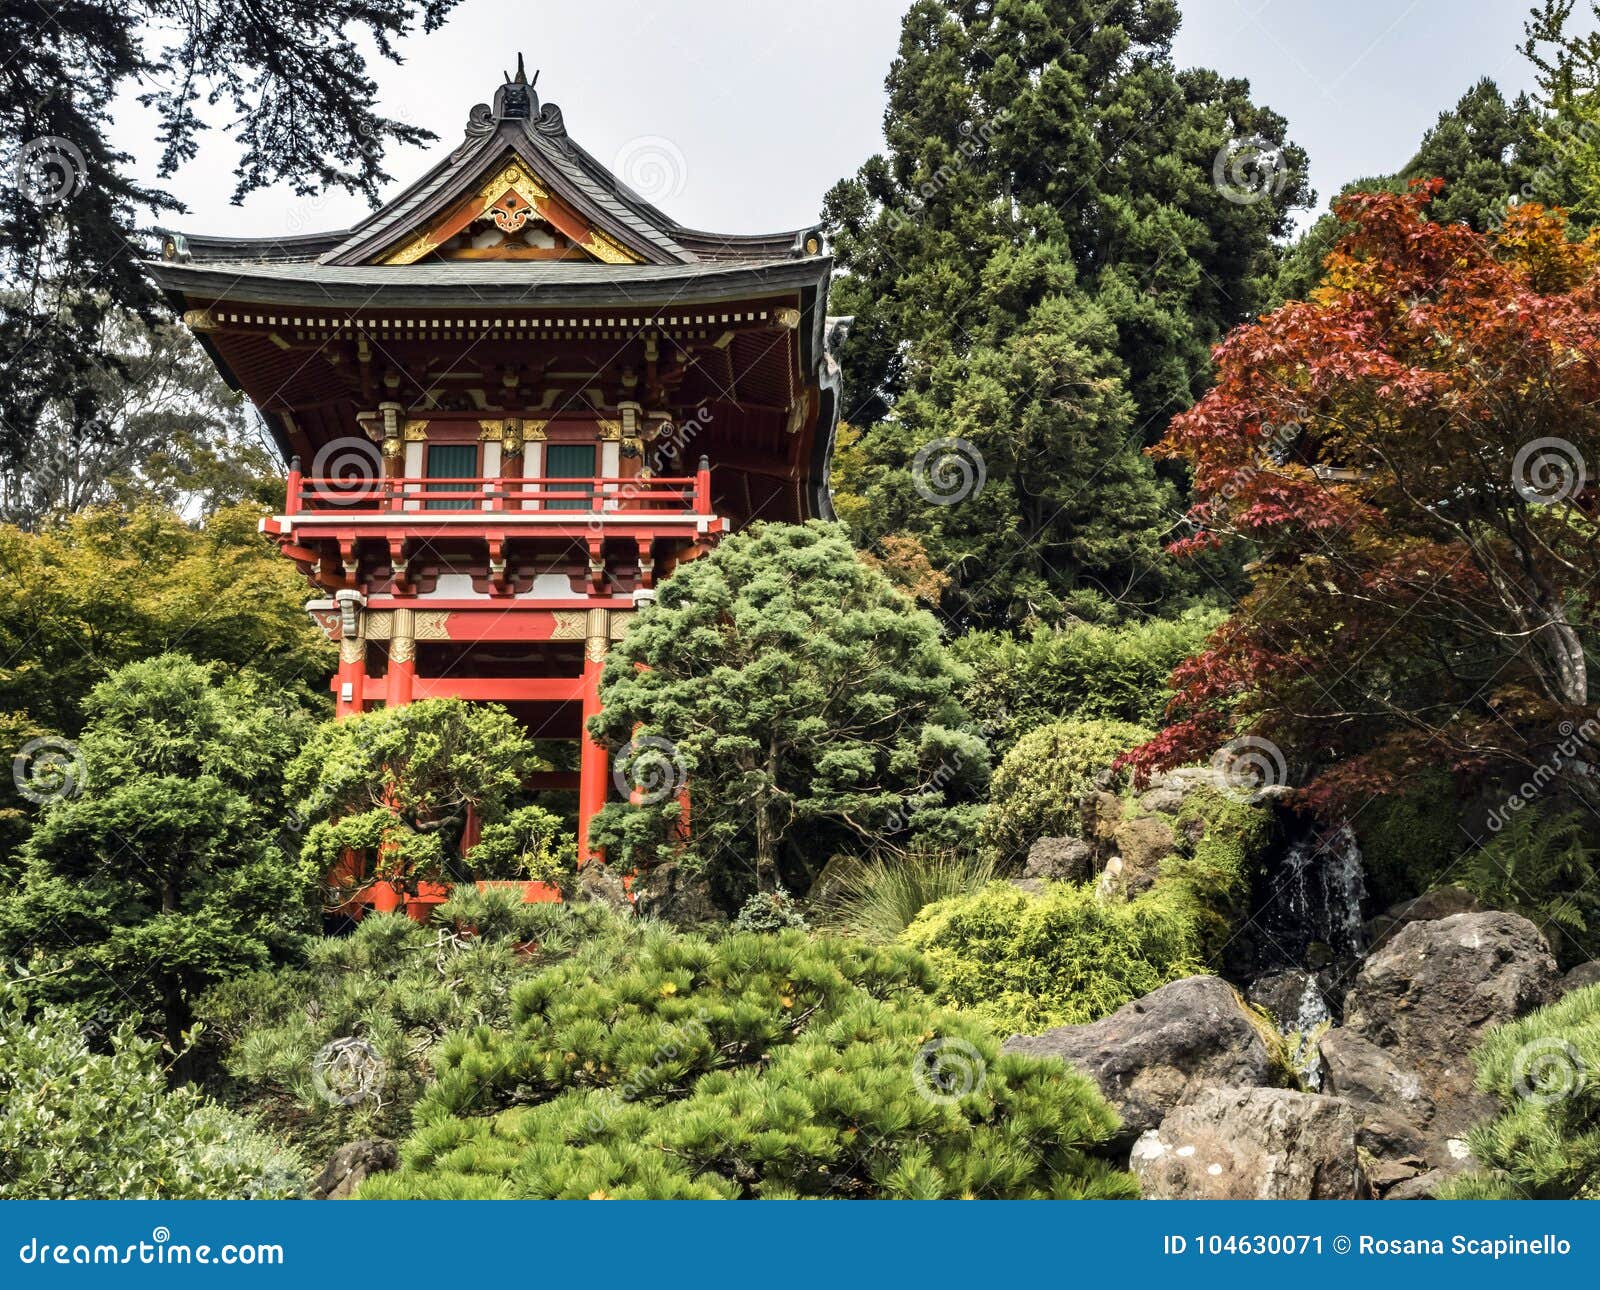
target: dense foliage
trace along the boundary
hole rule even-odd
[[[979,1024],[933,1007],[927,970],[915,954],[787,933],[733,934],[717,942],[657,932],[601,979],[574,961],[513,987],[510,1028],[479,1027],[444,1044],[438,1081],[417,1109],[420,1127],[403,1146],[401,1171],[368,1180],[366,1197],[675,1198],[706,1197],[1126,1197],[1136,1194],[1129,1178],[1088,1154],[1118,1123],[1088,1079],[1042,1060],[998,1055],[996,1040]]]
[[[1096,778],[1109,771],[1115,761],[1150,735],[1148,730],[1122,722],[1072,719],[1044,725],[1023,736],[1005,756],[993,777],[989,806],[982,828],[983,845],[1003,867],[1018,864],[1038,837],[1079,837],[1085,826],[1084,801],[1097,789]]]
[[[1025,637],[997,631],[970,631],[951,640],[951,654],[972,673],[963,690],[963,704],[988,737],[996,757],[1002,757],[1025,733],[1066,716],[1087,720],[1107,720],[1157,727],[1172,694],[1166,683],[1175,666],[1202,648],[1206,635],[1224,618],[1219,611],[1191,611],[1173,619],[1156,618],[1115,626],[1080,623],[1054,630],[1040,628]]]
[[[835,309],[856,319],[843,359],[852,420],[864,434],[836,473],[840,513],[868,546],[905,533],[921,538],[935,567],[952,578],[944,603],[962,618],[1009,625],[1073,611],[1139,608],[1174,600],[1186,583],[1159,554],[1176,496],[1138,454],[1201,391],[1211,344],[1258,305],[1291,209],[1306,201],[1305,160],[1278,115],[1252,101],[1247,83],[1173,65],[1171,47],[1180,19],[1174,0],[1052,0],[1022,7],[918,0],[904,17],[899,54],[889,73],[884,149],[827,196],[843,277],[834,288]],[[975,476],[980,465],[987,484],[947,506],[963,471]],[[959,446],[918,460],[919,449],[954,439]]]
[[[24,865],[16,890],[0,898],[0,951],[25,973],[30,995],[159,1025],[173,1051],[183,1048],[195,998],[209,983],[266,965],[315,925],[317,872],[277,844],[287,828],[280,771],[299,743],[308,721],[259,677],[243,671],[228,676],[179,654],[126,665],[95,687],[83,706],[88,722],[55,798],[47,804],[22,853]]]
[[[445,1036],[468,1027],[504,1028],[509,1023],[511,990],[516,983],[567,957],[595,976],[607,972],[638,932],[597,905],[522,904],[518,895],[462,889],[440,910],[440,919],[426,928],[405,917],[368,917],[347,937],[318,939],[309,945],[302,965],[292,970],[254,973],[214,987],[199,1003],[210,1056],[224,1068],[218,1091],[311,1155],[325,1155],[343,1143],[365,1137],[399,1137],[411,1129],[413,1107],[431,1075],[434,1054]]]
[[[1585,651],[1593,642],[1593,602],[1588,593],[1600,531],[1584,502],[1582,462],[1600,460],[1600,247],[1569,241],[1561,218],[1520,205],[1493,236],[1425,218],[1434,189],[1426,185],[1412,194],[1351,198],[1340,207],[1349,230],[1314,301],[1292,304],[1234,333],[1218,352],[1218,385],[1176,422],[1160,451],[1187,462],[1195,472],[1197,533],[1179,549],[1211,546],[1227,533],[1246,536],[1260,547],[1250,592],[1197,658],[1177,670],[1173,726],[1134,759],[1142,769],[1202,758],[1239,735],[1270,741],[1301,761],[1319,801],[1392,790],[1426,769],[1522,777],[1551,773],[1582,794],[1592,782],[1589,746],[1579,739],[1565,756],[1557,748],[1593,707]]]
[[[977,892],[931,905],[905,930],[903,942],[922,952],[938,977],[941,1002],[981,1016],[999,1030],[1036,1033],[1051,1026],[1092,1021],[1165,984],[1201,972],[1202,937],[1192,909],[1165,889],[1122,903],[1099,898],[1092,884],[1052,883],[1038,896],[998,882]]]
[[[1482,1170],[1454,1184],[1449,1195],[1459,1199],[1600,1199],[1600,1079],[1600,985],[1574,991],[1557,1002],[1492,1032],[1474,1054],[1479,1088],[1495,1097],[1503,1108],[1499,1117],[1470,1131],[1466,1142]]]
[[[204,1101],[191,1087],[171,1090],[155,1044],[137,1037],[131,1025],[123,1024],[91,1050],[79,1019],[60,1009],[31,1010],[10,990],[0,990],[0,1199],[196,1199],[281,1198],[298,1194],[305,1176],[304,1163],[242,1117]]]
[[[285,776],[299,822],[306,827],[301,854],[305,861],[329,871],[349,850],[377,858],[376,874],[387,879],[439,879],[449,871],[463,875],[459,854],[470,811],[487,827],[501,823],[537,760],[524,728],[501,706],[450,699],[432,699],[356,715],[318,727],[289,765]],[[555,866],[555,821],[540,811],[539,816],[521,815],[509,831],[490,834],[486,859],[495,864],[511,855],[521,841],[531,848],[530,863]]]
[[[660,587],[658,604],[641,611],[623,642],[611,651],[602,678],[603,712],[590,727],[618,753],[619,768],[638,800],[609,804],[590,834],[614,862],[643,865],[671,854],[732,888],[739,904],[751,886],[766,890],[780,881],[801,892],[831,853],[921,831],[969,829],[988,770],[988,752],[958,702],[964,675],[947,657],[936,622],[858,558],[840,528],[813,522],[804,526],[761,525],[723,540],[709,555],[682,566]],[[693,830],[681,837],[679,792],[687,786],[692,798]]]

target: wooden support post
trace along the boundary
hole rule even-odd
[[[355,610],[356,628],[354,634],[342,634],[340,642],[340,656],[336,684],[336,718],[343,718],[363,711],[366,666],[365,637],[366,613],[361,610]]]
[[[412,701],[415,676],[414,610],[397,608],[393,613],[393,622],[386,678],[385,707],[392,708],[404,706]]]
[[[588,732],[587,721],[601,711],[599,688],[600,677],[609,644],[609,611],[602,609],[588,610],[582,689],[582,718],[584,725],[580,738],[580,760],[578,822],[578,855],[580,865],[592,860],[603,860],[603,855],[589,844],[590,821],[605,806],[609,774],[608,756],[605,748],[595,741]]]

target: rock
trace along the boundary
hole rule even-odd
[[[589,863],[580,868],[577,875],[577,892],[580,898],[601,903],[620,913],[632,913],[634,906],[621,877],[604,864]]]
[[[1346,1029],[1383,1049],[1399,1065],[1419,1073],[1423,1091],[1436,1105],[1433,1135],[1459,1136],[1476,1120],[1495,1113],[1495,1102],[1473,1088],[1474,1069],[1469,1055],[1489,1028],[1517,1018],[1551,1000],[1557,992],[1557,968],[1542,933],[1527,919],[1504,912],[1460,913],[1440,920],[1409,923],[1365,961],[1346,999]]]
[[[1313,974],[1297,969],[1290,969],[1259,978],[1250,986],[1247,996],[1250,1003],[1267,1011],[1284,1033],[1309,1031],[1332,1018],[1330,1005],[1319,982]]]
[[[1091,876],[1093,868],[1093,850],[1086,841],[1076,838],[1044,837],[1036,840],[1028,852],[1023,877],[1081,883]]]
[[[1434,1119],[1436,1107],[1424,1090],[1421,1075],[1400,1065],[1390,1055],[1348,1029],[1334,1029],[1322,1036],[1318,1046],[1323,1068],[1323,1091],[1351,1103],[1361,1123],[1357,1143],[1374,1157],[1390,1162],[1421,1162],[1439,1154],[1437,1148],[1431,1152],[1427,1129]]]
[[[1590,986],[1600,984],[1600,961],[1592,961],[1575,967],[1565,975],[1561,983],[1560,992],[1565,994]]]
[[[1037,896],[1043,894],[1048,883],[1042,878],[1026,878],[1010,879],[1008,884],[1028,895]]]
[[[1193,1100],[1175,1108],[1157,1129],[1145,1133],[1133,1148],[1129,1163],[1149,1199],[1361,1199],[1370,1194],[1356,1144],[1357,1116],[1344,1100],[1278,1088],[1222,1088],[1206,1089]]]
[[[1372,1190],[1380,1196],[1386,1196],[1392,1188],[1418,1176],[1422,1171],[1416,1164],[1363,1157],[1362,1166]]]
[[[1106,864],[1096,881],[1095,891],[1097,899],[1102,902],[1119,901],[1125,898],[1126,892],[1123,881],[1124,865],[1120,857],[1113,856]]]
[[[812,883],[806,894],[806,901],[812,905],[826,905],[841,895],[847,880],[863,866],[856,857],[839,854],[830,857]]]
[[[1002,1050],[1060,1059],[1092,1077],[1124,1121],[1123,1142],[1160,1125],[1167,1113],[1208,1086],[1256,1087],[1269,1082],[1269,1061],[1266,1046],[1229,986],[1218,977],[1200,976],[1168,984],[1095,1023],[1054,1028],[1039,1036],[1011,1036]]]
[[[1432,890],[1410,900],[1398,903],[1369,921],[1366,928],[1369,954],[1382,946],[1402,927],[1412,922],[1435,921],[1460,913],[1479,912],[1481,907],[1472,893],[1458,886],[1446,886]]]
[[[1144,816],[1134,819],[1124,820],[1115,826],[1112,835],[1112,842],[1124,863],[1124,885],[1129,895],[1136,895],[1152,886],[1160,874],[1160,863],[1176,850],[1176,839],[1171,827],[1157,816]]]
[[[1085,818],[1093,841],[1101,846],[1102,852],[1111,846],[1115,829],[1123,821],[1124,803],[1121,797],[1112,792],[1101,791],[1094,794],[1087,802]]]
[[[640,915],[655,917],[681,927],[728,922],[729,915],[716,901],[707,880],[702,876],[685,872],[677,860],[652,865],[635,882],[636,907]]]
[[[1185,801],[1198,789],[1216,786],[1216,774],[1208,767],[1180,767],[1153,779],[1138,800],[1139,806],[1146,812],[1170,814],[1178,814]]]
[[[1456,1178],[1463,1170],[1462,1166],[1434,1168],[1399,1183],[1383,1193],[1383,1200],[1418,1200],[1435,1199],[1443,1186]]]
[[[336,1151],[312,1183],[308,1191],[309,1198],[316,1200],[339,1200],[351,1198],[366,1178],[372,1174],[393,1170],[398,1164],[398,1152],[394,1142],[382,1139],[363,1139],[344,1145]]]

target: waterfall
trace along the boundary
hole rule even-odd
[[[1366,895],[1361,854],[1353,831],[1344,823],[1332,826],[1311,821],[1294,820],[1279,858],[1269,868],[1259,892],[1255,920],[1261,931],[1263,964],[1316,969],[1360,956],[1365,943],[1362,903]]]

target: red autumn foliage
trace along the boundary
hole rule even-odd
[[[1349,806],[1352,799],[1397,789],[1423,768],[1502,776],[1564,759],[1554,752],[1595,710],[1583,646],[1594,643],[1599,531],[1587,476],[1600,467],[1600,246],[1569,240],[1561,213],[1516,206],[1494,235],[1426,218],[1438,181],[1418,185],[1408,194],[1351,195],[1337,209],[1347,229],[1312,300],[1292,303],[1230,335],[1216,350],[1217,383],[1153,451],[1192,467],[1195,533],[1174,545],[1179,555],[1235,536],[1255,546],[1251,589],[1200,655],[1177,668],[1167,730],[1127,758],[1141,774],[1205,757],[1242,735],[1272,741],[1294,763],[1309,803]]]

